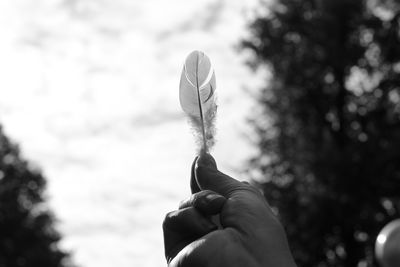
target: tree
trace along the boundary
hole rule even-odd
[[[389,221],[400,216],[400,2],[393,0],[281,0],[265,5],[266,15],[260,15],[250,25],[251,37],[242,42],[244,49],[251,51],[253,56],[249,62],[252,67],[267,67],[271,72],[271,79],[261,91],[258,101],[262,110],[260,116],[254,116],[253,123],[260,153],[249,162],[249,175],[255,179],[263,178],[262,187],[266,197],[285,225],[294,256],[300,266],[377,266],[372,253],[375,239],[380,229]]]
[[[44,203],[43,194],[45,187],[45,178],[26,161],[20,157],[19,149],[5,136],[0,125],[0,267],[60,267],[69,266],[69,262],[68,255],[60,250],[57,246],[60,236],[55,230],[52,225],[54,221],[53,215],[45,208]]]

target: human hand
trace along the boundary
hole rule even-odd
[[[163,223],[165,250],[168,266],[173,267],[287,267],[296,267],[289,248],[284,229],[259,191],[252,186],[238,181],[218,171],[215,161],[209,154],[205,154],[195,160],[192,167],[191,187],[193,195],[187,200],[180,203],[179,210],[168,213]],[[211,221],[211,215],[219,215],[221,225],[220,229]]]

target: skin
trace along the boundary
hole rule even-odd
[[[195,159],[192,167],[191,184],[192,196],[180,204],[178,210],[167,213],[163,225],[165,249],[165,254],[169,267],[292,267],[296,267],[289,248],[285,232],[280,222],[274,215],[266,200],[256,188],[246,183],[240,182],[219,171],[214,160],[211,155],[205,154]]]

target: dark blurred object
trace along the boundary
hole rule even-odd
[[[54,219],[50,212],[45,207],[42,195],[45,188],[45,179],[38,171],[33,169],[27,162],[20,157],[18,147],[10,142],[3,132],[0,125],[0,267],[55,267],[70,266],[68,255],[58,248],[57,244],[60,239],[60,235],[56,232],[52,226]]]
[[[251,68],[266,67],[271,70],[272,77],[260,94],[259,101],[262,111],[254,116],[253,120],[258,138],[259,155],[251,160],[249,170],[251,176],[256,180],[264,179],[262,183],[265,195],[285,224],[292,249],[299,266],[331,266],[364,267],[377,266],[374,257],[374,242],[380,230],[388,222],[400,216],[400,18],[400,1],[324,0],[281,0],[265,5],[265,14],[254,20],[250,28],[252,37],[243,42],[243,47],[255,55],[250,61]]]
[[[375,250],[376,256],[378,260],[382,267],[400,267],[400,219],[391,222],[384,227],[379,234],[376,241]]]

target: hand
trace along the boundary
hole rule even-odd
[[[179,210],[167,213],[163,226],[166,258],[169,267],[292,267],[296,266],[289,249],[284,229],[259,191],[250,185],[238,181],[218,171],[214,160],[208,153],[196,159],[192,167],[191,187],[193,195],[187,200],[180,203]],[[211,215],[219,215],[221,227],[212,222]]]

